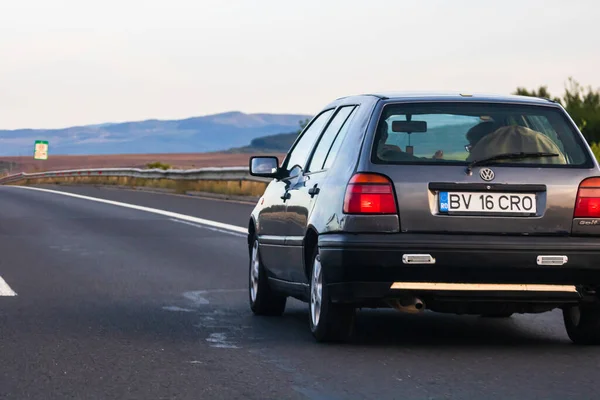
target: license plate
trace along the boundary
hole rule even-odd
[[[505,213],[514,214],[536,214],[536,194],[512,193],[485,193],[463,192],[439,192],[439,209],[441,213],[490,214]]]

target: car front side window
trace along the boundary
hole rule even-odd
[[[290,177],[296,176],[304,170],[307,159],[319,135],[331,116],[334,110],[330,109],[321,113],[313,120],[292,149],[288,157],[285,167],[287,170]]]

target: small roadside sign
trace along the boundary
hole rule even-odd
[[[37,140],[35,141],[34,154],[34,159],[43,160],[47,160],[48,158],[48,141]]]

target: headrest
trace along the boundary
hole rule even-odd
[[[536,159],[535,163],[546,164],[567,164],[566,159],[559,147],[547,136],[541,133],[525,127],[519,126],[505,126],[488,135],[484,136],[472,149],[467,160],[470,161],[491,157],[499,154],[525,152],[546,152],[559,154],[559,157],[549,157]]]

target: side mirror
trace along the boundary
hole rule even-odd
[[[250,157],[250,164],[249,169],[251,175],[260,177],[275,178],[279,177],[280,173],[279,166],[279,161],[277,157],[268,156],[270,157]]]

